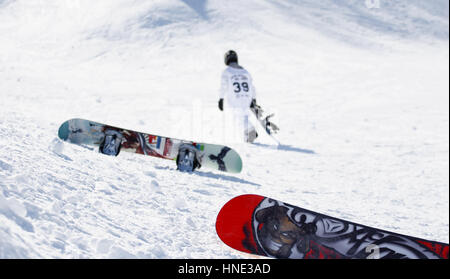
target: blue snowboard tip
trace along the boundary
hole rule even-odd
[[[65,121],[60,127],[58,131],[58,137],[63,140],[67,140],[69,136],[69,125],[68,121]]]

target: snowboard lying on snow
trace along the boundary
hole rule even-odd
[[[109,155],[117,156],[121,152],[128,152],[141,154],[171,160],[176,160],[178,167],[189,168],[189,162],[194,165],[192,170],[201,166],[205,168],[233,173],[239,173],[242,169],[242,162],[241,158],[237,152],[227,146],[203,143],[199,143],[138,132],[95,122],[83,119],[72,119],[63,123],[59,128],[58,135],[60,139],[76,144],[92,146],[98,148],[99,152]]]
[[[224,205],[217,216],[216,225],[217,234],[224,243],[233,248],[243,252],[276,258],[317,259],[341,258],[348,259],[448,259],[449,244],[432,241],[386,231],[328,216],[258,195],[242,195],[232,199]]]

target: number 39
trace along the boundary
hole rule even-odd
[[[233,84],[234,88],[234,92],[237,93],[241,92],[242,89],[244,92],[248,92],[249,91],[249,87],[247,82],[237,83],[239,82],[234,82]]]

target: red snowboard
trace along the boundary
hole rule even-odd
[[[377,229],[321,214],[258,195],[243,195],[234,198],[224,205],[217,217],[216,224],[217,234],[224,243],[233,248],[243,252],[277,258],[318,259],[340,258],[353,259],[374,259],[378,258],[403,259],[448,259],[448,244],[425,240]]]

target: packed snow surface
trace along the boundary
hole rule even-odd
[[[231,249],[221,242],[215,231],[215,219],[222,205],[235,196],[249,193],[267,196],[325,214],[400,233],[449,243],[449,2],[445,0],[369,0],[275,0],[156,0],[152,1],[108,0],[50,0],[44,1],[0,0],[0,258],[247,258],[252,256]],[[236,175],[203,169],[191,174],[177,172],[175,162],[127,153],[109,157],[87,148],[61,141],[57,135],[59,125],[70,118],[82,118],[145,132],[185,139],[228,145],[239,151],[244,163],[243,172]],[[223,113],[216,109],[224,54],[229,49],[237,50],[241,64],[253,75],[259,105],[277,115],[274,120],[280,127],[279,146],[262,132],[256,144],[250,145],[229,140],[222,126]]]

